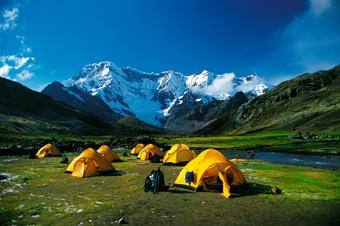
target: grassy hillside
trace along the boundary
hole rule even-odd
[[[248,103],[241,106],[234,115],[228,117],[220,116],[208,126],[199,132],[205,134],[219,134],[223,133],[234,134],[240,134],[249,132],[282,129],[290,131],[294,130],[302,132],[325,131],[340,131],[340,65],[327,71],[321,71],[311,74],[304,74],[293,79],[279,84],[270,91],[252,100]]]
[[[109,131],[109,126],[104,122],[99,120],[93,116],[61,104],[54,101],[49,97],[29,89],[18,83],[2,78],[0,78],[1,95],[0,96],[0,132],[15,132],[38,133],[64,133],[87,134],[102,134]]]

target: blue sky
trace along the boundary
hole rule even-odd
[[[187,74],[199,73],[205,69],[215,73],[234,72],[239,76],[255,72],[264,78],[266,82],[274,84],[302,73],[331,68],[340,63],[340,1],[334,0],[256,0],[223,1],[197,0],[144,0],[60,0],[56,1],[34,0],[0,0],[0,76],[18,81],[38,91],[48,83],[56,80],[63,81],[79,71],[83,65],[109,59],[120,67],[130,66],[141,70],[158,72],[170,69]]]

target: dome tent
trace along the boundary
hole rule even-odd
[[[160,158],[164,156],[162,155],[164,155],[156,145],[152,144],[149,144],[143,148],[139,153],[137,158],[143,160],[149,160],[150,155],[155,155],[159,157]]]
[[[189,162],[197,156],[195,152],[191,150],[190,149],[187,145],[183,144],[175,144],[177,145],[173,145],[169,151],[168,150],[164,156],[163,161],[163,163],[164,165],[169,164],[185,164]]]
[[[98,153],[93,149],[91,148],[87,148],[89,149],[84,150],[79,156],[72,160],[72,161],[69,165],[66,170],[66,172],[72,173],[72,176],[81,177],[89,177],[97,175],[102,173],[115,171],[115,170],[110,162],[105,158]]]
[[[115,161],[120,160],[120,159],[117,153],[113,151],[106,145],[102,145],[97,151],[97,152],[109,161],[111,162]]]
[[[40,148],[36,154],[37,157],[41,158],[51,156],[60,156],[60,152],[58,148],[53,145],[49,143],[47,144],[41,148]]]
[[[144,148],[144,144],[140,143],[138,143],[132,150],[131,148],[130,154],[134,155],[138,155],[143,148]]]
[[[223,190],[223,197],[230,197],[230,186],[236,186],[246,184],[246,181],[244,177],[239,168],[229,161],[226,158],[223,154],[216,150],[212,149],[207,149],[201,153],[194,159],[187,164],[182,170],[178,176],[175,182],[175,186],[186,188],[196,191],[198,188],[202,187],[204,191],[215,190],[217,186],[222,184],[218,181],[220,180],[222,182]]]

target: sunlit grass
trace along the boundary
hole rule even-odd
[[[291,152],[321,153],[336,154],[340,154],[340,140],[326,141],[318,141],[299,139],[290,139],[289,136],[295,134],[295,133],[284,131],[272,131],[270,132],[266,132],[243,135],[230,135],[208,136],[191,136],[193,137],[183,136],[171,137],[171,139],[164,137],[159,137],[158,142],[170,145],[178,143],[185,143],[192,147],[201,148],[215,148],[238,149],[249,149],[278,151]],[[331,135],[340,135],[335,133],[334,133]]]

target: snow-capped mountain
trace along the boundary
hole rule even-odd
[[[237,92],[242,91],[246,94],[252,96],[257,96],[262,94],[266,91],[267,87],[259,77],[255,74],[244,77],[237,77],[232,73],[228,73],[217,75],[211,72],[205,70],[199,74],[185,75],[181,73],[172,71],[166,71],[159,73],[147,73],[128,67],[124,68],[120,68],[108,61],[98,63],[90,64],[83,67],[79,72],[64,83],[67,86],[75,86],[84,91],[94,96],[98,96],[114,111],[122,115],[133,115],[142,120],[153,125],[162,126],[166,118],[175,114],[180,114],[198,105],[206,103],[215,99],[224,100],[229,98]]]

